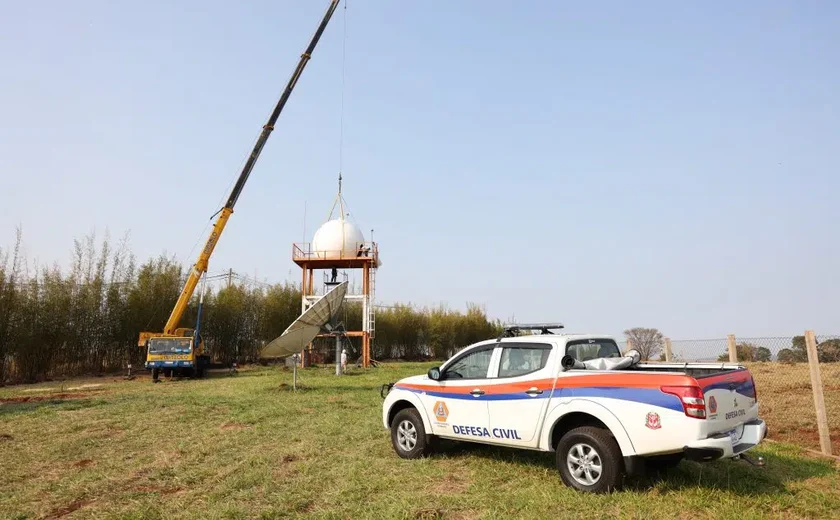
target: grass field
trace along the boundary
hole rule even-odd
[[[819,449],[820,444],[817,429],[817,422],[809,371],[807,363],[786,364],[772,363],[750,363],[749,368],[754,377],[759,399],[761,416],[767,422],[771,438],[778,440],[791,442],[814,449]],[[840,453],[840,363],[822,363],[820,368],[829,425],[835,453]]]
[[[833,462],[804,455],[795,445],[767,443],[755,451],[768,461],[764,471],[739,462],[719,462],[702,465],[686,462],[662,477],[631,480],[625,490],[604,496],[582,495],[562,486],[549,454],[453,443],[431,458],[404,462],[393,453],[388,433],[381,428],[379,384],[427,370],[428,364],[386,365],[336,378],[332,368],[302,370],[303,391],[291,391],[291,373],[279,368],[253,368],[232,376],[218,374],[206,380],[166,382],[153,386],[146,377],[131,381],[103,378],[0,389],[0,518],[274,518],[297,517],[332,518],[719,518],[840,518],[840,473]],[[759,399],[769,400],[771,393],[759,382]]]

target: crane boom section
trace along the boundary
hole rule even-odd
[[[232,209],[225,207],[222,210],[215,223],[212,231],[204,247],[189,274],[186,283],[164,328],[163,335],[173,335],[187,307],[196,287],[202,276],[208,267],[209,259],[229,218],[232,213]]]
[[[270,116],[268,122],[264,125],[263,130],[230,195],[225,207],[233,208],[264,145],[273,129],[275,123],[289,98],[325,29],[340,0],[332,0],[321,23],[318,27],[308,46],[302,55],[278,102]]]
[[[259,136],[250,155],[214,225],[211,233],[195,264],[193,265],[186,282],[164,328],[163,335],[167,336],[176,335],[176,330],[200,279],[208,267],[209,259],[222,233],[246,182],[268,138],[273,130],[277,120],[296,85],[327,25],[341,0],[331,0],[322,20],[305,51],[300,57],[299,61],[281,96]],[[142,346],[154,333],[142,332],[137,343]]]

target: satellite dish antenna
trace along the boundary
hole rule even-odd
[[[260,357],[265,358],[289,356],[302,351],[320,332],[322,327],[332,320],[338,312],[343,302],[349,282],[345,281],[337,285],[329,291],[299,317],[278,337],[265,346],[260,353]]]

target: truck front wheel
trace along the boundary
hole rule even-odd
[[[563,481],[566,485],[581,491],[600,493],[611,491],[617,488],[621,480],[623,472],[623,461],[620,450],[615,440],[608,431],[597,427],[584,426],[568,431],[560,440],[556,448],[556,465]]]
[[[425,429],[421,418],[418,411],[414,408],[407,408],[398,412],[391,423],[391,432],[392,444],[397,455],[405,459],[414,459],[419,458],[427,454],[429,450]]]

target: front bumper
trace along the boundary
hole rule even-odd
[[[153,368],[165,369],[180,368],[190,368],[194,366],[194,362],[190,361],[179,360],[173,361],[162,361],[149,361],[145,362],[145,368],[149,370]]]
[[[684,450],[686,459],[704,462],[722,458],[730,458],[735,457],[755,447],[766,437],[767,429],[765,422],[758,418],[744,424],[742,434],[737,440],[733,440],[728,433],[721,433],[713,435],[706,439],[696,441],[686,446]]]

